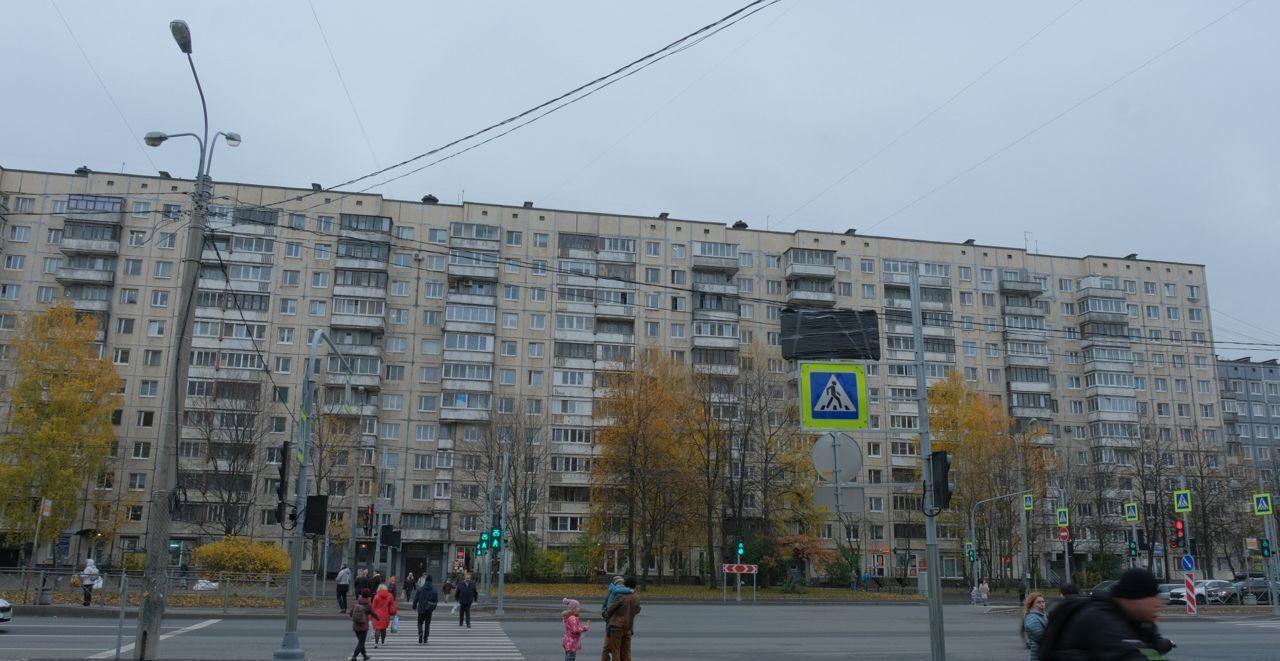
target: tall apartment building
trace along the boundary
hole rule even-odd
[[[469,470],[468,446],[487,437],[496,417],[518,413],[539,419],[552,461],[544,508],[523,524],[548,547],[565,548],[585,534],[593,444],[593,373],[623,366],[639,347],[658,347],[701,372],[733,377],[748,346],[778,372],[787,371],[778,346],[778,317],[785,305],[871,309],[881,313],[884,357],[869,369],[872,429],[858,435],[866,459],[860,482],[907,482],[919,463],[908,270],[919,264],[927,376],[935,381],[953,370],[1003,403],[1014,418],[1043,423],[1059,459],[1083,465],[1132,461],[1123,449],[1146,423],[1177,439],[1191,428],[1216,447],[1223,442],[1204,267],[1126,257],[1039,255],[1015,248],[809,231],[773,232],[725,223],[466,202],[458,205],[383,199],[377,195],[217,183],[209,210],[210,243],[203,252],[187,403],[238,401],[188,415],[179,452],[187,501],[174,530],[175,564],[190,547],[219,535],[217,523],[231,517],[257,538],[276,538],[274,469],[252,471],[252,481],[205,461],[207,446],[263,420],[258,461],[279,462],[279,447],[294,431],[308,339],[315,330],[330,334],[351,360],[351,369],[331,355],[318,365],[322,410],[348,420],[363,443],[356,462],[370,471],[330,476],[331,517],[343,522],[379,495],[379,521],[402,529],[404,560],[437,573],[456,554],[470,554],[485,523],[475,500],[485,485]],[[120,546],[141,546],[156,443],[161,429],[165,378],[174,346],[178,274],[190,207],[191,181],[81,170],[76,175],[0,169],[0,200],[8,208],[0,276],[0,356],[21,315],[62,300],[100,316],[100,341],[126,381],[124,409],[115,416],[120,442],[108,473],[89,487],[123,509],[123,520],[93,552],[108,560]],[[896,511],[918,511],[918,494],[868,491],[867,524],[847,533],[862,545],[872,575],[915,574],[923,526],[893,517]],[[943,577],[962,576],[959,531],[944,526]],[[1055,539],[1050,499],[1032,521],[1039,539]],[[391,477],[379,488],[371,469],[386,462]],[[1098,548],[1082,527],[1075,553]],[[104,529],[87,506],[81,529]],[[217,498],[226,489],[252,494],[243,502]],[[1043,549],[1037,562],[1060,563],[1060,553]],[[356,401],[342,403],[348,384]]]
[[[1222,411],[1227,439],[1239,444],[1241,455],[1258,470],[1266,491],[1273,491],[1277,483],[1277,468],[1280,464],[1280,367],[1275,359],[1255,361],[1250,358],[1226,359],[1218,357],[1217,362],[1218,379],[1221,389]]]

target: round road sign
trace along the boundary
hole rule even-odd
[[[857,441],[848,434],[840,432],[828,432],[819,437],[812,448],[811,455],[815,468],[824,481],[835,481],[835,470],[838,464],[840,474],[840,482],[851,482],[860,472],[863,462],[861,449]]]
[[[1058,535],[1061,541],[1068,541],[1070,538],[1070,532],[1068,528],[1063,527],[1059,529]]]

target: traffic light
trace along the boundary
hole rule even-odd
[[[932,506],[937,509],[946,509],[949,505],[952,495],[952,486],[949,482],[949,472],[951,468],[951,457],[949,453],[943,452],[934,452],[929,455],[929,467],[933,488],[933,495]]]
[[[490,534],[491,548],[496,551],[501,550],[501,529],[497,527],[492,529]]]
[[[1271,555],[1271,549],[1270,540],[1262,537],[1259,541],[1259,547],[1263,558],[1269,558]]]
[[[1174,546],[1177,547],[1186,547],[1185,536],[1185,524],[1181,519],[1175,521],[1174,525],[1175,531],[1175,538],[1177,542]]]
[[[371,504],[366,507],[366,517],[364,527],[364,535],[369,536],[373,535],[374,512],[374,506]]]
[[[745,555],[745,546],[744,541],[740,538],[737,543],[737,555],[740,557]]]
[[[489,543],[489,532],[482,532],[477,547],[477,556],[485,556]]]
[[[281,447],[281,451],[280,460],[278,468],[279,480],[276,491],[278,498],[276,513],[277,522],[281,524],[285,523],[288,506],[287,500],[288,486],[288,478],[289,456],[290,441],[285,441]]]
[[[976,551],[972,545],[967,545],[967,558],[969,562],[974,562],[976,559]]]
[[[1136,557],[1139,555],[1138,550],[1138,544],[1136,540],[1131,540],[1128,544],[1130,557]]]

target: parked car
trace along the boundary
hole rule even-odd
[[[1230,594],[1230,590],[1223,592],[1218,589],[1223,588],[1233,588],[1229,582],[1221,580],[1202,580],[1194,580],[1194,598],[1197,604],[1205,604],[1209,602],[1226,603],[1221,600]],[[1186,603],[1186,593],[1185,586],[1180,586],[1171,590],[1169,596],[1169,603]],[[1239,593],[1235,592],[1235,597],[1239,597]],[[1211,594],[1211,590],[1217,590]]]
[[[1091,596],[1104,593],[1113,585],[1118,581],[1115,580],[1104,580],[1086,591],[1084,592],[1088,595]]]
[[[1184,583],[1167,583],[1158,585],[1158,591],[1157,595],[1162,601],[1166,603],[1170,601],[1170,594],[1172,590],[1184,587]]]
[[[12,608],[11,603],[4,599],[0,599],[0,624],[9,623],[12,617]]]
[[[1240,587],[1233,583],[1225,581],[1216,581],[1214,585],[1206,584],[1205,593],[1210,603],[1233,604],[1238,604],[1242,602],[1242,593]]]
[[[1238,580],[1233,582],[1239,591],[1242,600],[1245,595],[1252,594],[1257,597],[1258,603],[1263,604],[1270,603],[1270,591],[1267,583],[1264,578],[1254,578],[1250,578]],[[1278,592],[1280,592],[1280,581],[1272,581],[1276,586]]]

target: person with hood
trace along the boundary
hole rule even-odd
[[[372,607],[369,597],[369,591],[365,589],[360,591],[356,601],[350,610],[350,617],[352,621],[353,632],[358,640],[350,661],[356,661],[357,656],[362,656],[365,661],[369,659],[366,649],[366,639],[371,618],[376,621],[377,616]]]
[[[373,610],[376,615],[374,626],[374,645],[376,650],[380,644],[385,644],[387,631],[391,623],[391,618],[398,614],[395,597],[386,585],[379,585],[371,604]]]
[[[1107,593],[1098,593],[1089,598],[1077,597],[1065,599],[1053,612],[1040,644],[1039,659],[1048,661],[1058,659],[1107,659],[1111,661],[1144,661],[1150,659],[1162,659],[1175,645],[1161,636],[1155,623],[1163,606],[1158,594],[1160,584],[1150,571],[1137,567],[1125,571]]]
[[[562,646],[565,653],[565,661],[575,661],[577,652],[581,650],[581,635],[589,630],[590,626],[589,621],[584,623],[580,620],[581,606],[579,601],[565,597],[562,602],[567,608],[561,613],[564,623],[564,634],[562,638]]]
[[[350,568],[344,562],[338,572],[335,579],[336,587],[336,593],[338,604],[342,613],[346,613],[348,604],[347,598],[352,578],[352,573]]]
[[[80,576],[81,584],[83,591],[83,606],[87,607],[91,605],[93,590],[100,587],[101,578],[100,572],[92,558],[88,558],[85,563],[85,567]]]
[[[1038,592],[1032,592],[1024,599],[1024,616],[1022,624],[1022,632],[1024,641],[1029,652],[1029,661],[1037,661],[1039,647],[1047,627],[1048,620],[1045,612],[1046,602],[1043,595]]]
[[[438,594],[432,583],[432,577],[429,573],[420,578],[420,583],[413,596],[413,607],[417,614],[418,644],[427,644],[429,637],[432,617],[438,603]]]

